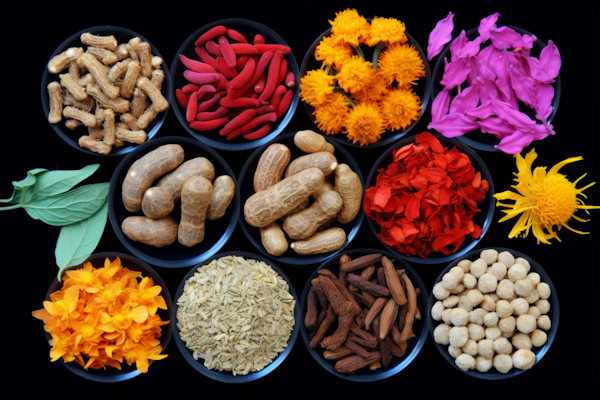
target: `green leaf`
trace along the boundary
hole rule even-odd
[[[103,234],[107,220],[108,208],[106,200],[101,208],[96,211],[92,216],[74,224],[66,225],[62,227],[56,244],[55,253],[56,262],[59,269],[57,277],[60,282],[63,271],[72,266],[78,265],[85,261],[95,250]]]
[[[24,198],[23,203],[60,194],[69,190],[82,181],[90,176],[99,168],[100,164],[91,164],[79,170],[69,170],[63,171],[59,170],[49,171],[39,176]]]
[[[5,203],[21,203],[24,196],[29,188],[35,184],[38,177],[37,175],[44,176],[42,175],[49,170],[40,168],[36,168],[31,170],[27,172],[27,176],[20,181],[13,181],[14,191],[10,198],[0,200],[0,202]]]
[[[108,192],[109,182],[87,185],[72,190],[66,193],[30,201],[22,206],[32,218],[41,220],[47,224],[57,226],[62,226],[72,224],[83,220],[93,215],[104,203]]]

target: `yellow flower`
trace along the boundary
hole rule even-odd
[[[326,100],[327,95],[333,93],[334,85],[335,81],[333,76],[329,75],[326,71],[322,69],[312,70],[307,72],[305,76],[300,79],[300,98],[306,103],[314,107]]]
[[[332,26],[331,32],[335,42],[343,41],[356,48],[360,43],[369,37],[370,27],[369,22],[354,9],[346,9],[346,10],[336,13],[336,17],[333,21],[329,21]]]
[[[376,70],[372,80],[369,85],[364,85],[360,90],[352,92],[352,98],[357,102],[376,102],[382,100],[385,95],[392,89],[392,85],[388,84],[387,80],[380,74]]]
[[[518,172],[515,181],[519,184],[512,186],[518,193],[507,191],[493,195],[497,200],[497,206],[509,207],[509,210],[502,210],[506,215],[498,221],[502,222],[520,215],[519,219],[509,234],[509,238],[517,237],[521,234],[525,238],[531,229],[538,243],[552,244],[548,241],[553,238],[560,241],[553,227],[557,226],[559,231],[563,226],[579,234],[585,234],[589,233],[576,230],[567,225],[571,218],[581,222],[588,221],[573,215],[579,209],[584,209],[589,214],[588,209],[600,208],[600,206],[587,206],[576,196],[581,195],[585,197],[583,191],[594,184],[595,182],[577,190],[576,183],[583,178],[585,174],[572,183],[566,177],[558,172],[564,165],[581,160],[583,157],[574,157],[566,159],[554,166],[546,174],[546,167],[537,167],[531,172],[532,163],[538,157],[533,148],[526,156],[524,160],[520,154],[515,155]],[[499,203],[502,200],[513,200],[514,204]]]
[[[345,123],[345,130],[343,131],[353,143],[358,143],[362,146],[377,142],[385,131],[385,122],[379,107],[374,103],[359,103],[351,110]]]
[[[411,45],[399,43],[393,43],[387,47],[384,51],[382,51],[377,62],[377,68],[382,75],[391,83],[396,80],[399,86],[407,88],[415,84],[418,79],[426,75],[423,61],[415,47]]]
[[[350,107],[343,94],[338,92],[333,92],[327,96],[327,100],[314,109],[315,122],[321,131],[327,134],[336,134],[341,132],[343,127],[344,122],[347,116],[350,111]]]
[[[397,19],[391,18],[375,17],[371,22],[370,37],[364,42],[369,46],[374,46],[381,42],[385,43],[387,45],[398,42],[401,43],[406,43],[408,39],[405,34],[405,24]]]
[[[340,69],[343,62],[354,55],[353,50],[351,46],[345,42],[341,41],[336,43],[333,36],[328,36],[323,38],[321,42],[316,47],[314,55],[317,61],[322,61],[324,66],[332,66],[338,70]]]
[[[410,89],[404,88],[395,88],[388,92],[382,99],[381,104],[382,113],[386,116],[387,129],[394,130],[405,129],[418,119],[422,112],[421,102],[419,96]]]
[[[365,60],[356,55],[345,61],[335,77],[338,83],[338,85],[348,93],[352,93],[357,92],[369,87],[374,82],[376,73],[371,62]]]

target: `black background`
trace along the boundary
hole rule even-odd
[[[351,7],[366,17],[393,17],[405,22],[407,31],[426,49],[429,32],[450,11],[455,12],[453,36],[478,24],[480,19],[500,11],[499,23],[524,27],[546,43],[551,38],[562,53],[562,98],[553,124],[557,134],[533,145],[539,155],[534,165],[551,166],[567,157],[581,156],[585,159],[560,170],[572,181],[587,172],[579,187],[600,179],[597,154],[598,82],[597,22],[591,9],[578,2],[562,2],[559,9],[546,2],[440,2],[244,2],[173,2],[102,2],[43,3],[18,2],[2,16],[2,111],[0,199],[12,195],[12,181],[22,180],[32,168],[68,170],[99,162],[102,167],[84,183],[107,182],[122,158],[90,156],[65,144],[49,125],[39,97],[41,75],[52,52],[69,36],[82,29],[102,24],[126,27],[150,39],[170,65],[180,44],[200,26],[218,19],[236,17],[252,19],[271,27],[288,42],[300,64],[312,41],[327,29],[336,12]],[[17,387],[28,394],[91,397],[149,396],[153,398],[214,395],[287,397],[293,394],[303,396],[400,396],[407,394],[484,396],[502,389],[507,395],[553,393],[563,383],[574,389],[590,383],[592,371],[597,378],[597,324],[596,273],[600,212],[592,209],[589,223],[572,222],[574,228],[592,233],[583,237],[565,229],[559,233],[563,243],[538,244],[532,235],[524,239],[507,239],[513,222],[498,223],[501,213],[497,208],[493,224],[480,245],[511,248],[523,252],[542,264],[553,280],[561,307],[560,325],[553,345],[544,358],[531,370],[513,379],[497,382],[474,379],[453,368],[439,354],[430,337],[415,360],[401,373],[377,383],[356,383],[340,379],[326,372],[311,358],[300,336],[288,358],[273,373],[253,382],[240,385],[225,384],[208,379],[187,364],[172,339],[166,350],[169,357],[152,365],[148,374],[115,384],[101,384],[78,377],[57,363],[50,363],[42,323],[31,316],[31,311],[41,308],[47,289],[57,273],[53,251],[60,229],[31,219],[22,209],[0,213],[2,232],[2,330],[3,395]],[[497,192],[510,189],[516,164],[510,154],[479,152],[491,171]],[[308,278],[319,265],[280,265],[300,295]],[[384,147],[351,150],[365,178]],[[108,223],[96,251],[127,252]],[[156,267],[173,295],[189,268],[171,269]],[[364,219],[361,231],[347,248],[380,247]],[[257,252],[237,227],[222,251],[241,250]],[[300,103],[286,131],[315,129]],[[171,111],[157,136],[188,135]],[[237,175],[252,150],[237,152],[219,151]],[[429,289],[445,265],[414,265]],[[586,190],[587,204],[600,205],[600,184]],[[430,118],[430,107],[411,135],[425,130]],[[17,382],[27,378],[27,386]],[[430,64],[432,71],[437,57]]]

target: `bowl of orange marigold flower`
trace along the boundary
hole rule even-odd
[[[419,121],[428,104],[431,88],[431,74],[426,55],[415,39],[406,32],[404,23],[394,18],[377,17],[368,19],[362,16],[354,9],[347,9],[337,13],[329,29],[316,39],[305,55],[301,66],[300,98],[308,115],[322,133],[332,136],[333,140],[351,147],[375,147],[393,143],[408,133]]]
[[[172,335],[174,318],[172,300],[165,283],[157,272],[146,263],[128,254],[107,252],[93,254],[83,263],[65,271],[61,278],[53,281],[43,302],[43,308],[32,312],[32,316],[43,321],[46,337],[50,345],[50,361],[60,363],[77,375],[86,379],[99,382],[116,382],[130,379],[148,371],[153,362],[168,357],[164,352]]]

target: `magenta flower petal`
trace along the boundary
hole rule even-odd
[[[536,122],[529,117],[525,114],[514,108],[509,105],[508,103],[500,101],[492,97],[491,100],[495,115],[500,118],[504,120],[509,124],[520,130],[527,132],[535,126]]]
[[[454,28],[453,18],[454,14],[451,12],[449,12],[448,16],[441,20],[437,22],[435,27],[430,34],[428,43],[427,52],[427,57],[430,62],[434,56],[439,54],[445,45],[451,41],[452,37],[452,32]]]
[[[507,102],[514,106],[517,104],[516,97],[511,86],[510,81],[510,67],[513,56],[510,52],[507,51],[505,46],[502,51],[502,56],[496,60],[492,66],[497,77],[496,81],[496,85],[498,89],[503,95]]]
[[[441,83],[446,89],[450,90],[457,86],[460,86],[466,79],[470,71],[470,66],[466,61],[462,59],[458,59],[454,61],[449,62],[449,64],[445,58],[445,68]]]
[[[474,118],[481,120],[491,117],[494,113],[493,107],[490,99],[482,102],[479,106],[466,111],[466,115],[469,117]]]
[[[440,120],[435,122],[432,121],[428,126],[428,129],[433,129],[446,137],[455,137],[464,135],[466,133],[478,128],[479,124],[463,114],[454,113],[446,115]]]
[[[501,50],[503,47],[517,49],[523,48],[528,50],[532,48],[536,38],[532,35],[522,35],[511,28],[503,25],[502,27],[490,29],[490,38],[493,44],[497,49]]]
[[[523,57],[527,62],[532,78],[542,83],[551,83],[555,82],[553,78],[548,74],[542,66],[540,60],[534,57]]]
[[[496,28],[496,23],[501,13],[495,13],[485,18],[482,19],[478,28],[478,32],[481,37],[485,41],[489,40],[490,36],[489,32],[492,28]]]
[[[494,146],[505,153],[514,155],[522,152],[524,148],[530,145],[534,141],[534,136],[520,130],[515,130],[512,134],[501,139],[499,144]]]
[[[476,108],[479,102],[479,96],[477,91],[474,86],[469,86],[461,91],[459,95],[455,96],[450,105],[450,113],[457,113],[466,114],[470,110]]]
[[[432,121],[436,122],[442,119],[446,115],[448,114],[449,107],[451,99],[450,97],[449,90],[444,89],[437,94],[432,103],[431,111]]]
[[[501,139],[511,134],[515,131],[515,127],[509,124],[501,118],[495,117],[489,116],[491,117],[484,118],[478,121],[477,122],[480,128],[483,133],[488,133],[492,134],[499,139]]]
[[[468,41],[465,30],[462,30],[460,34],[453,40],[449,47],[451,58],[452,61],[459,57],[455,55],[459,49],[465,45]]]
[[[536,113],[535,117],[541,121],[545,123],[552,112],[553,108],[552,103],[554,96],[554,89],[551,84],[539,83],[536,89],[536,94],[537,106],[535,107]]]
[[[464,58],[475,57],[479,53],[481,44],[483,39],[479,36],[472,41],[467,41],[461,46],[456,48],[452,57],[453,61],[457,58]]]
[[[517,68],[510,68],[510,83],[513,90],[517,98],[532,108],[536,108],[537,104],[536,90],[538,85],[537,81],[529,76],[521,74]]]
[[[552,40],[549,40],[548,45],[541,50],[539,59],[541,68],[545,71],[548,76],[553,79],[557,77],[559,73],[562,63],[560,54],[558,48],[554,44]]]

